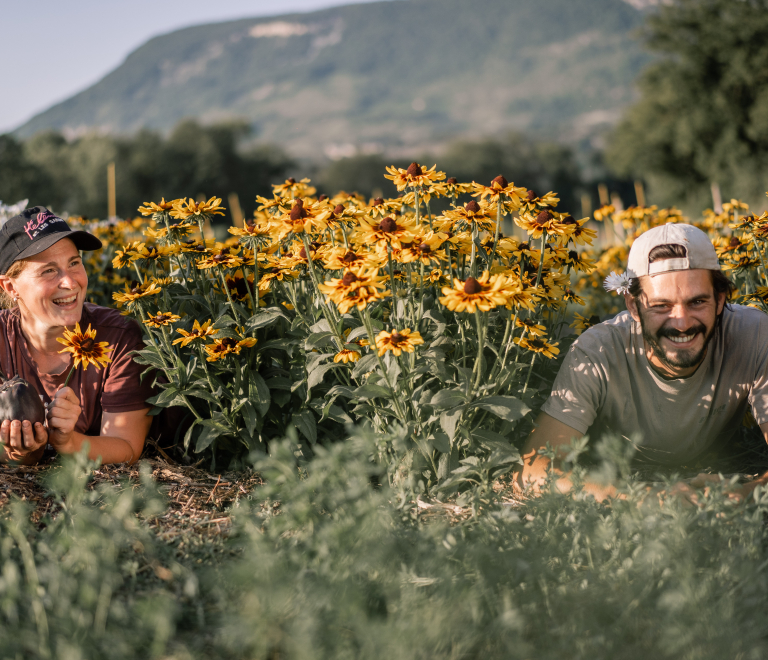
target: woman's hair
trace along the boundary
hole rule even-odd
[[[5,276],[11,279],[17,278],[23,271],[28,263],[27,259],[21,259],[12,263],[5,274]],[[0,307],[7,309],[10,309],[18,305],[17,301],[3,290],[0,289]]]
[[[649,263],[662,260],[676,258],[685,258],[687,255],[686,247],[678,244],[667,244],[660,245],[652,249],[649,254]],[[726,293],[726,304],[736,290],[736,286],[720,271],[710,270],[714,292],[716,297],[723,293]],[[629,294],[636,298],[642,293],[641,278],[632,278],[629,289]]]

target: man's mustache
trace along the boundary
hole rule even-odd
[[[656,332],[657,336],[662,337],[682,337],[701,332],[702,334],[706,334],[706,326],[700,323],[684,331],[682,331],[669,327],[663,327]]]

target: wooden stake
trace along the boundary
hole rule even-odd
[[[233,192],[228,195],[228,199],[232,221],[234,226],[240,228],[244,227],[244,216],[240,205],[238,193]]]
[[[108,213],[107,211],[108,218],[113,218],[117,216],[116,209],[116,187],[115,166],[115,162],[110,162],[107,167],[108,204]]]
[[[720,188],[718,182],[711,182],[711,191],[713,202],[713,210],[718,214],[722,213],[722,200]]]
[[[634,183],[634,187],[636,196],[637,207],[646,207],[646,200],[644,190],[643,182],[637,179]]]
[[[610,202],[609,197],[608,188],[606,184],[602,183],[598,185],[598,191],[600,203],[601,206],[607,206]]]

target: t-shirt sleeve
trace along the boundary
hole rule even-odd
[[[756,332],[755,340],[752,346],[754,360],[755,378],[747,400],[752,408],[752,414],[759,426],[768,422],[768,316],[761,314],[757,319],[759,325]]]
[[[563,362],[553,385],[551,395],[541,408],[543,412],[581,433],[585,434],[595,420],[603,402],[605,391],[605,379],[603,371],[591,357],[576,342],[570,349]]]
[[[141,379],[141,374],[147,367],[134,362],[131,352],[145,348],[141,331],[138,325],[132,323],[130,327],[122,333],[119,340],[115,343],[111,356],[112,361],[109,365],[109,372],[106,377],[101,398],[101,403],[103,411],[108,413],[141,410],[152,406],[145,401],[156,393],[152,385],[153,376],[150,372]]]

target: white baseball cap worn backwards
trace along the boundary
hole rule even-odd
[[[693,225],[678,223],[671,223],[652,228],[640,235],[635,241],[630,249],[626,274],[630,278],[636,278],[648,275],[652,276],[671,271],[695,269],[720,270],[720,264],[713,245],[706,233]],[[649,262],[649,255],[655,247],[673,244],[684,246],[687,255],[682,258],[672,258]]]

